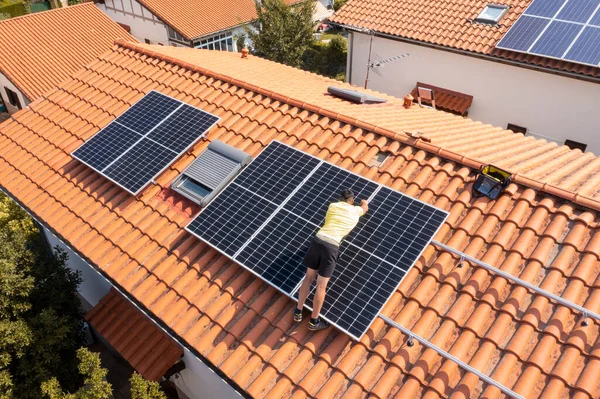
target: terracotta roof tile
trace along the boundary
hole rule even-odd
[[[72,75],[100,55],[110,50],[116,39],[121,38],[126,40],[135,41],[132,36],[98,9],[93,3],[77,5],[0,21],[0,71],[26,96],[33,101],[46,92],[56,87],[59,83]]]
[[[221,140],[255,156],[274,138],[450,211],[437,239],[592,310],[600,311],[600,239],[597,188],[599,167],[593,161],[580,163],[581,152],[568,150],[442,112],[415,107],[404,109],[401,100],[386,96],[388,104],[368,106],[349,103],[325,94],[328,85],[341,83],[253,57],[243,61],[237,54],[121,43],[32,107],[0,125],[0,186],[135,299],[193,349],[247,393],[258,398],[342,397],[449,397],[452,393],[468,397],[499,397],[499,391],[419,345],[406,347],[406,336],[378,319],[359,343],[334,329],[313,333],[291,322],[292,301],[183,230],[192,214],[180,212],[166,190],[177,171],[189,164],[213,140]],[[580,315],[478,267],[457,267],[458,259],[430,245],[387,304],[383,313],[526,397],[531,398],[556,396],[594,398],[600,394],[600,338],[596,321],[584,328]],[[72,159],[69,152],[153,88],[215,113],[222,118],[213,130],[136,198]],[[480,161],[490,161],[518,173],[506,192],[496,201],[471,196],[471,185]],[[380,150],[391,154],[380,168],[369,166],[370,158]],[[433,140],[430,144],[408,137],[403,131],[420,131]],[[519,147],[521,156],[508,157],[500,148]],[[110,337],[124,338],[106,318]],[[113,101],[104,100],[108,95],[120,104],[116,112]],[[557,154],[566,156],[551,165]],[[97,112],[85,112],[92,104]]]
[[[254,0],[221,0],[217,1],[211,0],[139,0],[142,4],[163,21],[189,40],[215,33],[234,27],[249,23],[257,18]],[[294,4],[301,0],[285,0],[289,4]]]
[[[146,379],[158,381],[166,372],[183,354],[182,347],[154,324],[127,299],[119,293],[112,287],[108,294],[101,299],[99,303],[86,314],[85,318],[94,328],[105,339]]]
[[[488,3],[477,0],[445,0],[439,1],[417,0],[350,0],[328,20],[335,23],[373,30],[373,31],[398,37],[475,53],[488,55],[503,59],[595,78],[600,78],[600,68],[533,55],[498,49],[494,47],[530,4],[532,0],[506,0],[496,4],[509,5],[509,9],[498,25],[491,25],[474,22],[474,20]]]

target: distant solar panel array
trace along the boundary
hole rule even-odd
[[[498,48],[555,58],[593,66],[600,66],[600,0],[534,0],[526,10],[509,30],[498,44]]]
[[[92,168],[134,195],[138,193],[170,164],[198,140],[220,119],[211,114],[156,91],[152,91],[73,152],[72,156]]]
[[[369,211],[342,244],[337,266],[329,285],[322,316],[355,339],[362,337],[445,220],[447,212],[366,179],[281,143],[273,141],[250,165],[189,224],[187,230],[232,259],[289,297],[296,297],[306,269],[301,262],[313,238],[323,222],[329,204],[336,200],[341,188],[351,188],[359,199],[371,199]],[[307,305],[311,306],[312,290]]]

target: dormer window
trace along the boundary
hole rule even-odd
[[[475,22],[494,25],[498,23],[508,10],[508,6],[504,5],[488,4],[480,14],[476,17]]]

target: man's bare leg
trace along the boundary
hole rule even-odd
[[[326,291],[327,284],[330,278],[328,277],[323,277],[319,275],[317,279],[317,284],[316,289],[313,300],[313,308],[311,317],[314,319],[318,318],[324,302]]]
[[[297,305],[297,309],[302,310],[305,302],[310,291],[310,287],[312,283],[315,279],[317,275],[317,271],[313,269],[307,268],[306,275],[301,286],[299,290],[299,297]]]

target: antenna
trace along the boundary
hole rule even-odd
[[[372,61],[372,53],[373,45],[374,31],[372,30],[361,29],[360,32],[363,33],[368,33],[370,36],[370,40],[368,58],[366,75],[364,87],[366,90],[368,87],[369,77],[371,69],[382,67],[386,64],[403,58],[409,57],[411,55],[408,53],[404,53],[381,60]]]

